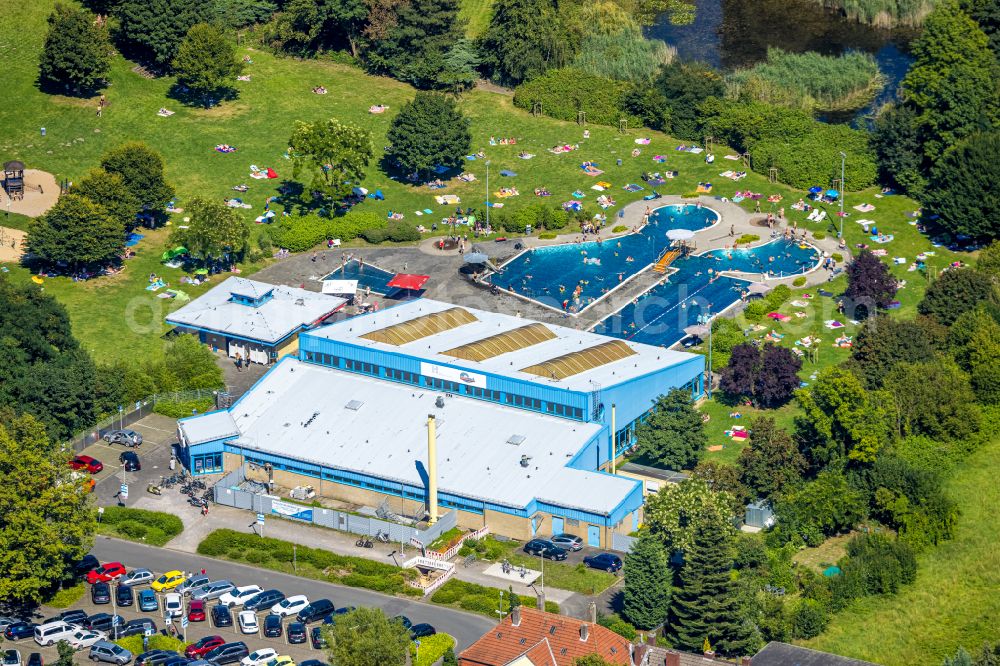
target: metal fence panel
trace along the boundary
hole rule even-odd
[[[612,537],[611,549],[619,552],[628,553],[637,541],[637,538],[613,532]]]

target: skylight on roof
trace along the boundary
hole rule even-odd
[[[441,354],[472,361],[483,361],[507,353],[523,349],[558,337],[548,327],[540,323],[534,323],[440,352]]]
[[[345,405],[346,409],[349,409],[354,411],[358,411],[363,405],[363,401],[357,400],[351,400]]]
[[[636,354],[634,350],[622,340],[613,340],[585,349],[569,353],[522,369],[523,372],[547,378],[559,380],[618,361]]]
[[[459,307],[453,307],[445,310],[424,315],[361,335],[361,338],[392,345],[399,346],[467,324],[478,321],[476,317],[466,310]]]
[[[516,435],[511,435],[507,441],[507,443],[514,445],[519,445],[523,443],[527,438],[523,435],[514,434]]]

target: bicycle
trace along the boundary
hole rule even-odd
[[[364,537],[360,537],[356,542],[356,547],[371,548],[375,545],[371,540]]]

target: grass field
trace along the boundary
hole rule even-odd
[[[485,30],[488,26],[492,7],[492,0],[461,0],[460,17],[467,22],[466,33],[468,37],[472,38],[479,37]]]
[[[994,644],[998,639],[997,620],[1000,616],[1000,544],[992,527],[1000,501],[1000,486],[995,479],[1000,460],[1000,439],[995,439],[970,457],[955,473],[949,483],[950,492],[963,511],[956,528],[955,538],[919,556],[917,581],[893,597],[863,599],[835,617],[826,633],[806,643],[811,647],[888,665],[938,664],[962,645],[974,653],[987,640]]]

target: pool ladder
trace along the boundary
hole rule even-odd
[[[680,250],[667,250],[657,261],[653,267],[654,272],[660,273],[664,273],[669,265],[681,254]]]

